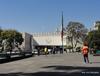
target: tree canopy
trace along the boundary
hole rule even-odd
[[[97,21],[95,25],[95,28],[98,28],[96,29],[94,29],[89,32],[87,37],[88,43],[90,44],[90,48],[91,47],[95,46],[95,44],[99,44],[96,46],[99,46],[100,44],[100,21]]]
[[[3,42],[3,40],[6,40],[8,44],[8,48],[9,46],[12,50],[14,46],[17,46],[18,48],[18,45],[21,45],[23,41],[22,34],[19,32],[15,30],[9,29],[7,30],[2,30],[0,34],[1,42]]]
[[[88,31],[86,27],[85,29],[85,27],[82,23],[78,22],[71,22],[73,21],[69,22],[67,26],[66,27],[66,32],[68,40],[70,41],[73,48],[75,48],[77,45],[77,43],[82,43],[84,40]]]
[[[1,34],[2,30],[0,26],[0,47],[2,42]]]

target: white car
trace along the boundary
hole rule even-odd
[[[38,50],[37,49],[33,49],[33,52],[32,53],[37,55],[38,54]]]

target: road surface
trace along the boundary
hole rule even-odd
[[[66,76],[68,75],[73,76],[76,75],[74,76],[78,75],[76,76],[80,75],[78,76],[85,75],[85,76],[94,75],[99,76],[100,74],[100,56],[95,56],[89,55],[89,57],[91,64],[84,64],[82,55],[79,53],[67,53],[62,54],[48,55],[47,56],[43,55],[37,56],[32,57],[19,60],[8,62],[0,64],[0,76]]]

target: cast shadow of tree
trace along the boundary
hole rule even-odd
[[[33,73],[35,72],[31,73],[26,73],[20,72],[16,73],[12,73],[0,74],[0,76],[92,76],[90,75],[95,76],[100,76],[100,67],[87,67],[73,66],[60,66],[54,65],[56,66],[45,66],[41,68],[46,69],[51,69],[54,71],[49,70],[51,71],[43,71],[37,72]]]
[[[12,62],[24,59],[32,57],[33,56],[26,56],[24,57],[16,57],[8,59],[0,59],[0,64],[9,63],[7,62]]]

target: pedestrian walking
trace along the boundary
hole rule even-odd
[[[45,55],[47,55],[48,51],[47,47],[44,48]]]
[[[89,49],[87,43],[88,42],[84,42],[83,46],[81,50],[82,50],[83,58],[84,56],[84,61],[85,63],[89,63],[89,60],[88,55]]]
[[[40,50],[39,46],[37,50],[38,52],[38,57],[40,54]]]

